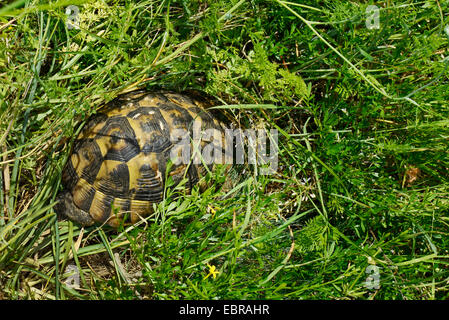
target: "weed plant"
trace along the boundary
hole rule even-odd
[[[0,298],[15,299],[448,299],[449,219],[449,88],[448,75],[449,5],[447,1],[300,1],[225,0],[203,1],[130,0],[70,1],[19,0],[6,2],[0,10],[0,216]],[[256,166],[242,168],[231,191],[219,188],[225,177],[220,169],[203,178],[212,184],[203,194],[196,189],[180,197],[171,197],[172,192],[183,192],[183,186],[166,188],[164,201],[155,206],[155,214],[139,224],[116,231],[96,226],[83,228],[71,222],[57,219],[53,209],[60,184],[62,171],[74,139],[87,118],[120,93],[138,88],[180,91],[196,88],[219,99],[219,110],[243,127],[279,130],[279,167],[274,175],[260,175]],[[73,268],[79,269],[79,287],[70,282]]]

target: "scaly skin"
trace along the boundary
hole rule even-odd
[[[95,221],[91,218],[90,214],[80,209],[74,204],[72,196],[70,192],[65,190],[58,195],[57,199],[59,202],[55,207],[55,211],[61,216],[65,216],[71,220],[77,222],[83,226],[88,226],[93,225]]]

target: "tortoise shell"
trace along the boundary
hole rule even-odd
[[[62,179],[63,189],[58,198],[59,202],[55,208],[56,212],[84,226],[91,225],[97,222],[116,227],[121,223],[126,224],[134,223],[143,217],[150,215],[153,211],[153,204],[163,199],[166,174],[171,176],[176,186],[184,177],[188,179],[185,187],[190,190],[207,170],[202,164],[186,163],[172,164],[167,171],[171,151],[175,144],[171,138],[175,129],[180,129],[192,134],[193,124],[200,125],[201,130],[212,129],[223,131],[223,125],[206,110],[207,105],[202,101],[187,95],[172,93],[150,93],[143,91],[136,91],[118,97],[107,105],[105,109],[94,115],[74,142],[73,149],[64,170]],[[212,140],[202,139],[200,144],[203,146]]]

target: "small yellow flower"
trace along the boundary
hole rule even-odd
[[[216,277],[219,273],[219,271],[217,271],[215,266],[213,265],[211,265],[207,264],[207,265],[209,269],[209,273],[205,276],[203,280],[207,279],[208,277],[212,275],[215,280]]]
[[[217,206],[214,208],[213,206],[209,205],[208,206],[207,208],[210,213],[211,213],[212,217],[215,215],[216,211],[220,209],[221,208]]]

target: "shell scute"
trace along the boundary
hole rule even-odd
[[[152,213],[154,204],[163,199],[166,169],[170,158],[170,152],[173,146],[172,135],[178,128],[192,134],[194,129],[220,129],[218,121],[195,100],[187,96],[171,93],[150,93],[138,91],[123,95],[112,101],[99,113],[91,118],[75,142],[71,155],[63,173],[63,184],[66,191],[70,193],[68,199],[72,199],[76,210],[82,210],[84,219],[87,212],[94,221],[116,226],[126,217],[132,223]],[[189,178],[186,188],[192,188],[206,170],[199,164],[173,164],[169,173],[176,185],[185,177]]]

